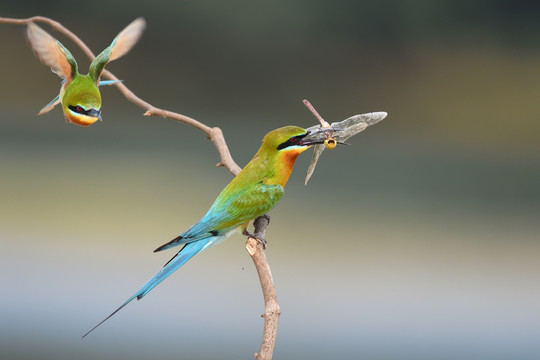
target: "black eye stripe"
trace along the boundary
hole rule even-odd
[[[280,150],[294,145],[298,143],[298,141],[307,136],[307,133],[304,134],[293,136],[286,141],[279,145],[278,145],[277,149]]]
[[[68,108],[74,112],[81,114],[87,114],[87,112],[83,107],[79,105],[73,106],[74,105],[69,105]]]

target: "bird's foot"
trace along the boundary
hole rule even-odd
[[[264,237],[261,236],[256,234],[251,233],[246,230],[244,230],[243,233],[243,235],[247,236],[256,240],[263,246],[263,249],[266,249],[267,243],[267,242]]]
[[[266,242],[265,238],[255,237],[255,238],[263,247],[263,249],[266,249],[267,245],[267,240]]]

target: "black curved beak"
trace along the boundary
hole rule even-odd
[[[325,139],[324,137],[324,133],[318,132],[311,132],[307,131],[309,132],[301,139],[299,145],[308,146],[319,144],[323,144]]]
[[[86,112],[87,117],[88,116],[95,117],[99,119],[99,121],[102,121],[101,114],[101,110],[91,109]]]

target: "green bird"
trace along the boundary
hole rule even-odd
[[[101,119],[101,97],[98,87],[102,85],[109,85],[119,81],[99,81],[106,64],[111,61],[119,58],[127,53],[139,40],[146,25],[144,18],[138,18],[129,25],[112,41],[111,45],[101,52],[92,62],[87,75],[79,74],[76,60],[67,48],[33,22],[28,23],[26,35],[31,47],[42,63],[50,67],[52,71],[63,79],[59,95],[43,108],[38,115],[48,112],[54,108],[57,104],[61,102],[64,115],[67,122],[83,126],[88,126]]]
[[[154,276],[132,296],[111,314],[83,336],[84,337],[136,298],[139,300],[196,254],[213,246],[224,240],[237,230],[247,235],[246,230],[251,221],[271,210],[279,201],[284,193],[284,187],[288,180],[296,160],[300,153],[308,149],[311,145],[323,143],[324,139],[316,134],[320,131],[309,132],[298,126],[287,126],[270,132],[264,137],[262,145],[253,158],[233,180],[224,188],[206,214],[194,225],[171,241],[157,248],[154,252],[165,250],[176,246],[183,245],[179,252]]]

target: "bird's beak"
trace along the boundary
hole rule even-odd
[[[101,114],[101,110],[91,109],[87,111],[86,115],[89,116],[97,118],[100,121],[102,121]]]
[[[308,131],[308,134],[301,139],[300,145],[309,146],[319,144],[323,144],[325,139],[324,131],[321,131],[315,130],[313,131]]]

